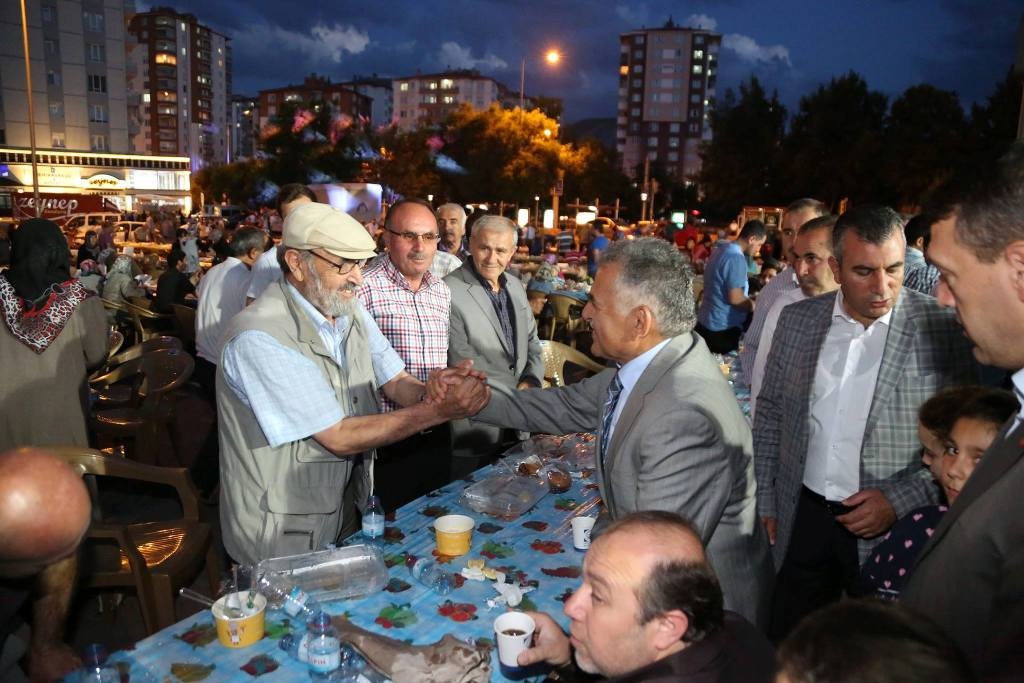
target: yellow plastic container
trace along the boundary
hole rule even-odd
[[[215,620],[218,639],[223,646],[230,648],[245,648],[257,642],[263,638],[265,630],[265,617],[266,599],[262,594],[257,594],[254,599],[254,605],[257,611],[253,614],[235,618],[227,617],[224,610],[228,595],[223,596],[215,602],[211,609]],[[237,594],[244,611],[248,596],[248,591],[241,591]]]
[[[461,556],[469,552],[473,530],[476,522],[470,517],[463,515],[445,515],[435,520],[434,525],[438,553],[450,556]]]

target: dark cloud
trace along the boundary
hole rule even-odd
[[[803,0],[777,0],[769,6],[755,0],[698,0],[681,5],[673,0],[518,0],[440,0],[430,3],[406,0],[377,3],[333,1],[300,5],[272,0],[180,0],[174,7],[197,15],[204,22],[234,38],[234,84],[236,91],[254,94],[260,89],[298,82],[312,71],[340,80],[371,73],[392,77],[439,70],[447,66],[472,66],[517,89],[520,65],[526,59],[526,91],[564,99],[567,120],[616,114],[618,34],[644,26],[659,26],[671,15],[678,25],[692,21],[713,22],[725,37],[720,62],[719,93],[754,74],[778,93],[790,111],[796,108],[799,98],[830,78],[856,69],[872,87],[893,95],[922,80],[959,93],[964,103],[985,99],[1016,56],[1015,35],[1021,11],[1020,0],[894,0],[872,3],[808,3]],[[543,64],[542,53],[549,46],[558,46],[566,58],[554,70]]]

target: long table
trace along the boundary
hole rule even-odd
[[[448,633],[466,641],[493,643],[492,621],[505,610],[503,606],[489,608],[487,601],[498,596],[492,581],[479,582],[456,576],[457,587],[447,596],[438,596],[412,578],[405,566],[407,555],[430,556],[435,547],[431,524],[439,516],[451,513],[471,515],[476,522],[470,554],[453,559],[441,558],[449,569],[458,573],[470,558],[483,558],[487,566],[499,569],[522,586],[533,586],[517,609],[545,611],[567,628],[569,619],[562,613],[563,603],[579,585],[583,553],[573,548],[570,520],[578,514],[596,515],[600,501],[595,475],[573,479],[570,490],[560,494],[548,493],[530,510],[514,521],[505,521],[479,514],[459,505],[458,500],[467,486],[495,471],[495,466],[486,466],[467,479],[453,482],[402,507],[387,522],[384,538],[384,552],[391,580],[384,591],[364,598],[326,603],[325,610],[334,615],[342,614],[362,628],[416,645],[432,644]],[[307,665],[293,660],[277,646],[279,639],[293,627],[281,612],[268,612],[265,639],[246,649],[232,650],[219,645],[210,611],[202,611],[137,643],[133,650],[114,653],[111,658],[133,681],[252,681],[257,675],[262,682],[307,680]],[[492,653],[492,681],[507,680],[500,672],[495,649]]]

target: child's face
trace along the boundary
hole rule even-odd
[[[919,440],[922,445],[922,460],[925,466],[932,468],[934,462],[940,458],[945,449],[945,443],[936,433],[929,430],[919,423],[917,427]]]
[[[997,434],[999,426],[988,421],[963,416],[955,422],[950,433],[950,438],[945,450],[940,457],[934,459],[931,468],[933,475],[943,490],[950,505],[952,505],[984,453],[991,444]]]

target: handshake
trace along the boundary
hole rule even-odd
[[[427,381],[423,401],[436,409],[439,414],[447,420],[460,419],[474,415],[487,405],[490,399],[490,389],[487,384],[486,374],[472,369],[472,360],[466,359],[452,367],[431,371]]]

